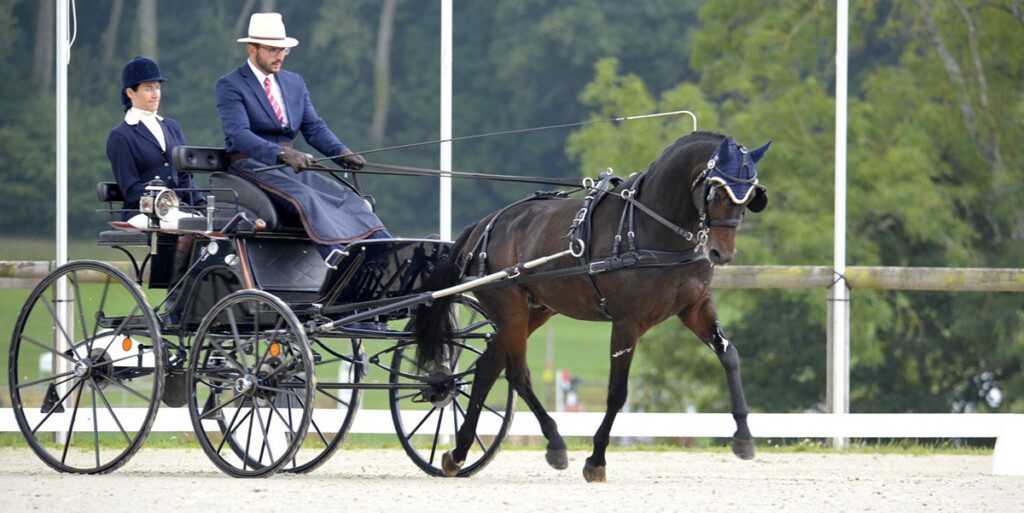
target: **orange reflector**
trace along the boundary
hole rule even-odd
[[[132,349],[133,343],[130,337],[125,337],[122,342],[122,347],[125,352],[129,351]]]
[[[275,342],[270,345],[269,350],[271,356],[275,357],[279,357],[281,352],[281,345]]]

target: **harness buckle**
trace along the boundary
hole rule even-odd
[[[594,180],[590,177],[584,177],[582,181],[582,186],[587,189],[591,189],[594,188],[595,184]]]
[[[569,246],[570,254],[574,257],[578,258],[583,256],[585,249],[585,244],[582,240],[578,238],[573,238],[570,242]]]
[[[631,198],[635,196],[635,190],[633,189],[625,189],[627,190],[623,190],[620,194],[622,198],[626,199]]]

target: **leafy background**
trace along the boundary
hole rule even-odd
[[[766,1],[756,6],[737,0],[561,1],[503,0],[488,2],[455,1],[454,135],[460,135],[683,108],[698,112],[701,128],[729,133],[750,146],[775,141],[761,169],[771,195],[770,209],[744,222],[738,264],[829,265],[832,253],[835,15],[833,2],[818,0]],[[1024,15],[1020,0],[865,0],[852,3],[850,48],[848,265],[983,267],[1021,267],[1024,210],[1020,209],[1024,97]],[[157,58],[167,78],[161,112],[180,121],[191,145],[223,145],[213,97],[213,82],[243,62],[244,49],[236,42],[253,10],[282,11],[289,33],[302,41],[285,64],[305,77],[319,112],[347,144],[357,150],[437,138],[439,3],[404,0],[78,1],[78,31],[69,69],[69,206],[72,237],[88,241],[104,226],[92,193],[95,183],[111,178],[105,154],[106,133],[120,120],[120,67],[139,53]],[[852,306],[852,411],[947,411],[975,375],[994,371],[1007,397],[998,410],[1023,412],[1024,302],[1019,294],[856,291]],[[0,0],[0,188],[6,203],[0,215],[3,237],[53,239],[53,2]],[[717,294],[728,335],[741,349],[749,401],[759,411],[798,411],[820,408],[825,393],[825,292],[815,291],[724,291]],[[572,132],[544,132],[456,143],[456,170],[575,177],[612,167],[622,173],[641,170],[671,141],[690,130],[688,117],[656,121],[594,125]],[[667,322],[644,338],[634,374],[633,405],[644,409],[727,411],[727,396],[718,362],[677,322]],[[363,178],[393,233],[419,237],[437,230],[436,182],[428,178]],[[458,182],[455,191],[455,229],[533,190],[530,186]],[[436,146],[376,155],[382,161],[431,167],[438,161]],[[377,51],[389,27],[391,35],[385,74]]]

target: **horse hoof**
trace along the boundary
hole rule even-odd
[[[606,482],[606,466],[594,466],[588,460],[583,469],[583,475],[586,481],[593,483],[593,482],[602,483]]]
[[[548,464],[553,468],[559,470],[563,470],[567,468],[569,463],[568,460],[567,450],[563,448],[564,449],[549,449],[546,451],[545,458]]]
[[[446,451],[442,456],[442,471],[446,477],[456,477],[459,471],[465,462],[455,462],[451,455],[451,451]]]
[[[732,437],[732,451],[737,457],[743,460],[752,460],[755,456],[755,446],[752,438],[742,438]]]

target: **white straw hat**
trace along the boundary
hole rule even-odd
[[[237,40],[239,43],[254,43],[268,46],[284,48],[290,48],[298,45],[298,41],[290,37],[286,37],[285,27],[280,13],[255,13],[251,15],[248,31],[248,36]]]

